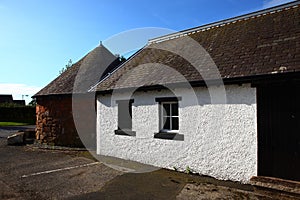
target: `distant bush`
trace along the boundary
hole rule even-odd
[[[10,107],[8,108],[15,107],[24,107],[26,106],[14,103],[2,103],[1,102],[0,107]]]
[[[26,106],[17,104],[9,103],[4,103],[0,104],[0,122],[19,122],[24,123],[35,124],[36,119],[36,115],[35,106]]]

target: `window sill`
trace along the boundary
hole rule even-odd
[[[128,130],[115,130],[114,133],[115,131],[115,135],[119,135],[130,136],[136,136],[136,131]]]
[[[162,139],[175,140],[183,141],[184,140],[184,136],[183,134],[175,133],[159,132],[160,133],[155,133],[154,136],[154,138]]]

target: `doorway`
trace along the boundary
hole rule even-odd
[[[257,90],[257,100],[258,122],[258,176],[267,176],[299,181],[300,181],[300,84],[287,84],[283,85],[258,86]]]

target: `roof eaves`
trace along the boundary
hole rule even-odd
[[[224,85],[235,84],[244,84],[248,83],[255,84],[262,82],[267,82],[267,83],[279,81],[294,81],[294,79],[300,81],[300,71],[296,71],[294,72],[290,72],[274,74],[269,74],[253,75],[241,77],[225,78],[224,77],[220,83],[220,80],[211,80],[209,81],[209,85],[218,85],[222,82]],[[176,83],[173,83],[167,84],[163,86],[161,85],[142,86],[137,89],[135,88],[129,88],[111,89],[107,90],[97,91],[97,94],[110,94],[114,91],[123,91],[121,92],[132,91],[132,89],[136,91],[140,91],[159,90],[165,88],[165,86],[172,87],[179,87],[181,86],[186,87],[186,83],[180,82]],[[203,80],[198,80],[200,81],[192,81],[188,83],[193,87],[207,87],[208,82]]]

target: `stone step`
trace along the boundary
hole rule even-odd
[[[259,176],[253,176],[250,180],[250,184],[253,185],[256,192],[259,193],[273,197],[279,198],[282,199],[300,199],[300,182],[296,181],[282,179],[273,177]]]
[[[13,134],[7,137],[7,144],[10,145],[18,145],[29,144],[33,144],[35,139],[35,130],[33,129],[26,129]]]
[[[15,133],[7,137],[7,145],[20,145],[24,144],[24,132],[18,132],[16,133]]]

